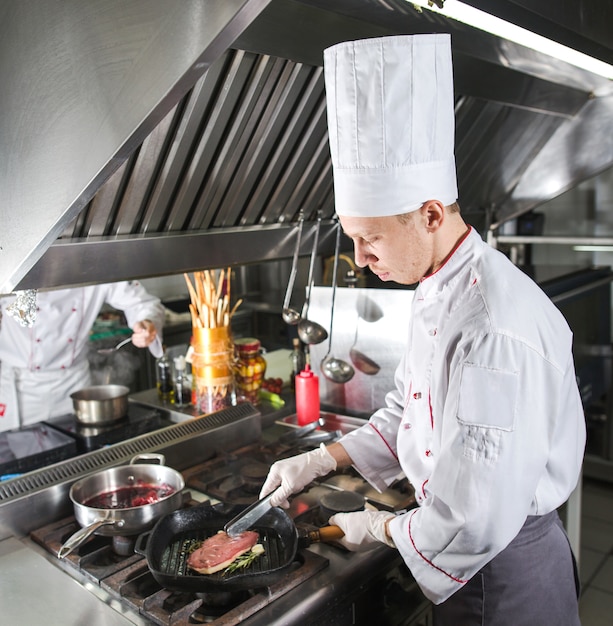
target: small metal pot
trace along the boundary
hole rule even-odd
[[[164,465],[165,459],[162,454],[142,454],[133,457],[129,465],[110,468],[79,480],[72,485],[69,494],[73,503],[75,516],[82,528],[72,535],[62,546],[58,552],[58,558],[63,558],[82,544],[93,534],[109,536],[116,535],[126,536],[138,534],[152,527],[159,518],[178,509],[182,501],[182,491],[185,485],[182,475],[177,471]],[[99,495],[137,485],[142,483],[153,486],[167,485],[172,488],[172,492],[153,503],[125,508],[97,508],[84,504]],[[159,464],[142,464],[137,462],[144,459],[157,460]]]
[[[71,394],[75,414],[78,421],[85,424],[102,424],[116,421],[128,414],[128,400],[129,388],[121,385],[98,385],[79,390]]]

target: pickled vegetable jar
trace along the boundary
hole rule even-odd
[[[266,362],[264,358],[261,354],[261,344],[259,340],[254,338],[242,338],[235,341],[236,359],[234,372],[238,396],[240,400],[246,401],[256,404],[259,402],[259,391],[262,385],[266,370]]]

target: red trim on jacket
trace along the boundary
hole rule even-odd
[[[385,444],[395,459],[398,460],[398,456],[397,455],[393,449],[386,440],[381,433],[373,424],[369,423],[369,425],[381,439]]]
[[[417,548],[413,539],[410,526],[411,524],[412,518],[418,510],[414,510],[411,514],[408,527],[409,537],[412,545],[416,553],[429,565],[451,579],[457,583],[464,584],[468,582],[468,580],[461,579],[454,576],[435,565],[420,552]]]

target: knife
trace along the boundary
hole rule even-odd
[[[249,506],[224,525],[224,530],[230,537],[234,537],[247,530],[251,527],[272,508],[270,501],[274,491]]]

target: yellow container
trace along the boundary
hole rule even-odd
[[[236,404],[236,394],[234,385],[233,366],[233,345],[230,337],[229,328],[225,327],[207,328],[193,327],[193,334],[192,372],[195,386],[195,399],[198,410],[208,413],[217,410]]]

